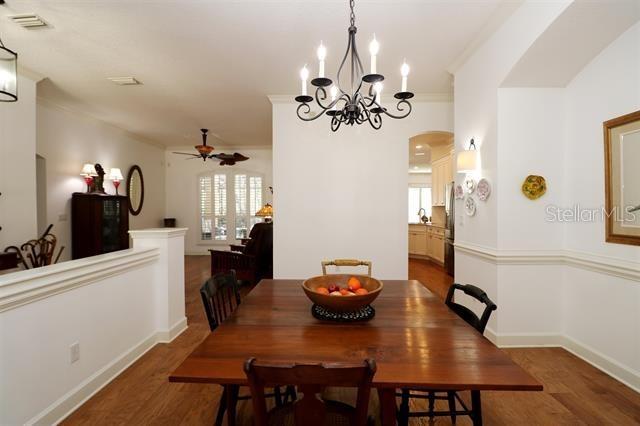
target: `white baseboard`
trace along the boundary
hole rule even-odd
[[[565,335],[550,333],[526,333],[522,334],[510,333],[496,333],[488,327],[485,331],[485,336],[497,346],[501,348],[553,347],[559,347],[564,349],[598,369],[629,387],[635,391],[640,393],[640,373],[620,363],[585,344]]]
[[[169,330],[155,332],[113,361],[89,377],[33,418],[24,424],[28,425],[54,425],[58,424],[113,380],[157,344],[170,342],[187,329],[187,319],[185,316]]]
[[[158,331],[157,336],[157,343],[169,343],[182,333],[188,327],[187,323],[187,319],[188,318],[184,317],[168,330],[164,330]]]

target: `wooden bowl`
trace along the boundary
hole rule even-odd
[[[372,303],[378,296],[383,288],[383,283],[379,280],[364,275],[348,274],[330,274],[309,278],[302,283],[302,287],[309,299],[314,303],[332,312],[354,312]],[[369,293],[365,295],[345,296],[332,296],[318,293],[314,290],[319,287],[324,287],[328,288],[330,285],[335,284],[342,288],[346,288],[350,277],[355,277],[359,279],[363,288],[367,289]]]

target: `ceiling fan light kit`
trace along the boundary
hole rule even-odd
[[[294,99],[300,103],[296,111],[299,118],[305,121],[315,120],[325,114],[331,118],[331,130],[336,132],[342,124],[350,125],[368,123],[376,130],[381,128],[382,122],[382,114],[395,119],[401,119],[406,117],[411,113],[412,107],[408,100],[415,95],[407,90],[407,80],[410,69],[406,61],[400,68],[402,79],[401,90],[393,96],[398,100],[396,107],[398,114],[393,114],[381,105],[382,82],[385,77],[377,72],[377,56],[379,49],[379,44],[375,37],[369,47],[371,56],[370,73],[364,75],[364,68],[358,53],[355,36],[357,31],[355,24],[354,0],[350,0],[350,25],[348,29],[348,42],[347,49],[338,70],[335,83],[325,76],[324,68],[326,55],[326,47],[321,43],[317,51],[319,63],[319,76],[311,80],[311,84],[316,88],[314,98],[307,93],[307,83],[309,72],[305,64],[300,73],[301,83],[301,94]],[[345,90],[345,86],[341,85],[341,74],[348,59],[350,66],[350,86]],[[316,114],[312,113],[310,103],[314,101],[321,110]],[[326,87],[330,87],[329,92],[331,99],[329,102]],[[362,87],[364,83],[368,85],[367,89]]]
[[[175,154],[192,156],[190,159],[201,158],[204,162],[208,159],[215,159],[220,160],[220,166],[229,165],[234,165],[238,162],[249,160],[249,158],[239,153],[227,154],[223,153],[217,154],[212,154],[215,148],[207,144],[207,134],[209,129],[201,129],[203,141],[201,145],[197,145],[194,147],[199,154],[179,152],[172,152]]]

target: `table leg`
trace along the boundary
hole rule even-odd
[[[382,426],[396,426],[396,412],[395,389],[391,388],[378,388],[378,393],[380,402],[381,420]]]
[[[481,403],[480,390],[471,390],[472,410],[472,416],[473,426],[482,426],[482,416]]]
[[[228,426],[236,426],[236,410],[237,400],[239,392],[239,385],[226,385],[227,397],[227,422]]]

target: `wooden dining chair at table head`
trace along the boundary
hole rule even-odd
[[[366,266],[368,270],[367,274],[370,278],[372,269],[372,262],[367,260],[347,259],[337,259],[333,260],[324,260],[321,262],[323,275],[327,275],[327,266],[333,266],[340,267],[347,266],[351,267]]]
[[[250,357],[245,363],[244,369],[248,379],[252,397],[254,421],[254,426],[279,425],[316,426],[333,425],[366,426],[368,417],[368,406],[372,382],[376,369],[375,361],[371,359],[356,364],[334,363],[323,363],[305,364],[299,363],[277,364],[262,362]],[[264,395],[264,388],[275,383],[284,383],[297,386],[299,392],[304,394],[302,398],[293,403],[267,411]],[[324,388],[329,387],[358,387],[356,407],[335,401],[324,401],[317,396]]]
[[[477,410],[470,409],[460,397],[456,391],[447,391],[416,389],[403,389],[396,395],[401,397],[401,403],[398,416],[400,426],[407,426],[410,417],[428,417],[432,419],[438,416],[449,416],[455,425],[457,415],[466,415],[477,421],[477,417],[481,417],[480,391],[472,391],[471,395],[473,404]],[[483,334],[492,312],[496,310],[497,306],[482,289],[470,284],[465,285],[454,283],[449,288],[445,304],[461,318],[481,334]],[[480,317],[464,305],[454,302],[454,294],[457,289],[484,305],[482,313]],[[418,411],[410,412],[409,403],[410,399],[428,399],[428,411]],[[447,400],[449,408],[447,411],[435,411],[435,400]],[[457,409],[456,403],[462,406],[462,410]]]

